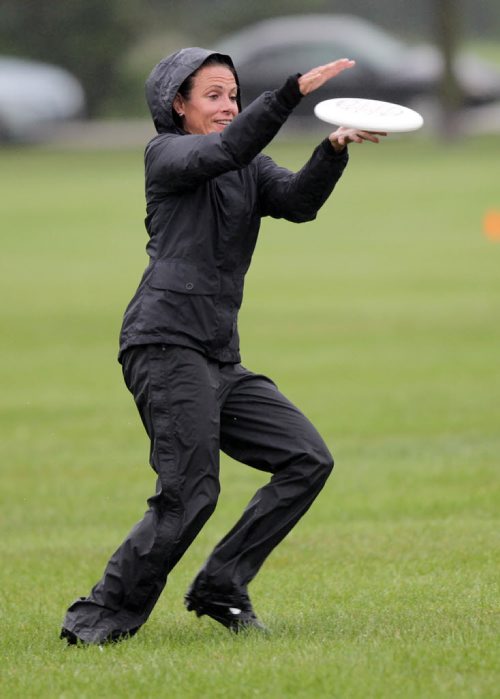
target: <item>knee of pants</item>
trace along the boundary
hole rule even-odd
[[[161,513],[170,511],[185,512],[190,520],[207,520],[216,508],[220,491],[220,485],[218,477],[206,474],[198,479],[179,479],[175,485],[162,483],[162,478],[158,477],[156,494],[148,499],[149,506]]]
[[[334,467],[334,461],[333,456],[327,447],[325,446],[323,453],[321,464],[321,468],[324,474],[325,481],[331,473]]]
[[[315,485],[321,486],[325,483],[333,468],[334,464],[333,457],[328,448],[321,438],[318,436],[315,438],[301,441],[290,446],[283,464],[287,470],[290,468],[302,477],[310,486]]]
[[[216,507],[220,491],[220,485],[217,478],[205,477],[198,482],[195,487],[188,490],[184,493],[183,499],[185,512],[188,513],[188,518],[203,523],[209,519]]]
[[[332,455],[327,446],[322,441],[315,444],[313,448],[309,452],[309,456],[313,461],[313,468],[310,477],[316,482],[322,485],[324,484],[334,468],[334,460]]]

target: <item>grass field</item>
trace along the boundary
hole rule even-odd
[[[482,234],[482,216],[488,208],[500,208],[498,168],[499,137],[462,142],[446,148],[412,136],[376,146],[351,147],[351,166],[316,222],[300,226],[266,219],[247,286],[241,324],[244,364],[269,375],[315,422],[336,456],[336,470],[311,511],[270,558],[250,589],[257,612],[272,630],[270,637],[232,637],[213,622],[185,613],[181,596],[201,563],[265,478],[224,458],[219,508],[175,571],[147,626],[129,642],[108,648],[67,649],[57,637],[66,606],[97,580],[108,557],[143,511],[155,480],[147,465],[148,444],[115,360],[121,315],[144,267],[142,152],[58,152],[32,149],[3,151],[0,158],[2,239],[0,316],[2,332],[1,395],[2,445],[0,607],[0,694],[3,698],[226,697],[463,698],[500,696],[498,600],[500,413],[500,244]],[[280,163],[293,167],[301,165],[312,144],[280,144],[269,150]]]

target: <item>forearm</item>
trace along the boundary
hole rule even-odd
[[[288,79],[284,86],[278,90],[264,93],[237,116],[222,132],[205,135],[191,135],[165,134],[154,139],[146,151],[146,175],[149,180],[169,189],[196,186],[200,181],[213,178],[225,172],[244,168],[272,140],[301,98],[301,94],[298,88],[297,75]]]
[[[278,167],[268,156],[261,156],[259,160],[259,188],[261,199],[262,215],[270,215],[277,218],[284,218],[297,222],[312,220],[333,190],[343,171],[348,161],[348,151],[344,149],[337,153],[326,138],[317,147],[306,164],[297,173]]]
[[[348,162],[348,152],[346,147],[341,150],[334,148],[329,139],[324,139],[315,150],[309,160],[293,179],[291,185],[290,198],[293,202],[296,213],[300,220],[309,220],[314,217],[330,195],[341,176]]]

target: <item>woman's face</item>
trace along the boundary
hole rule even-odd
[[[176,112],[182,114],[184,130],[191,134],[206,134],[222,131],[238,113],[237,94],[237,85],[233,74],[230,69],[222,65],[213,65],[202,68],[194,77],[192,89],[189,98],[185,99],[179,94],[174,98],[173,106]]]

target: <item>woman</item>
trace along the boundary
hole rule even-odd
[[[111,558],[101,579],[86,598],[79,598],[68,610],[60,636],[69,642],[100,643],[133,635],[148,618],[172,570],[214,510],[219,492],[219,449],[241,462],[272,474],[269,483],[258,491],[235,526],[219,543],[195,579],[184,600],[188,609],[209,616],[235,632],[248,627],[264,629],[254,612],[246,588],[274,547],[282,540],[313,502],[333,468],[332,456],[314,427],[278,390],[269,378],[252,373],[240,364],[237,316],[242,299],[244,277],[254,250],[261,218],[268,215],[298,222],[311,220],[332,191],[347,162],[347,143],[378,140],[376,135],[339,127],[316,148],[307,164],[296,174],[278,166],[260,151],[270,142],[302,97],[354,64],[346,58],[290,78],[280,90],[263,94],[240,114],[238,79],[230,58],[196,47],[172,54],[157,65],[146,82],[147,98],[158,134],[147,146],[145,156],[149,267],[125,313],[119,355],[126,383],[132,393],[151,442],[150,462],[158,477],[156,492],[148,501],[149,509]]]

